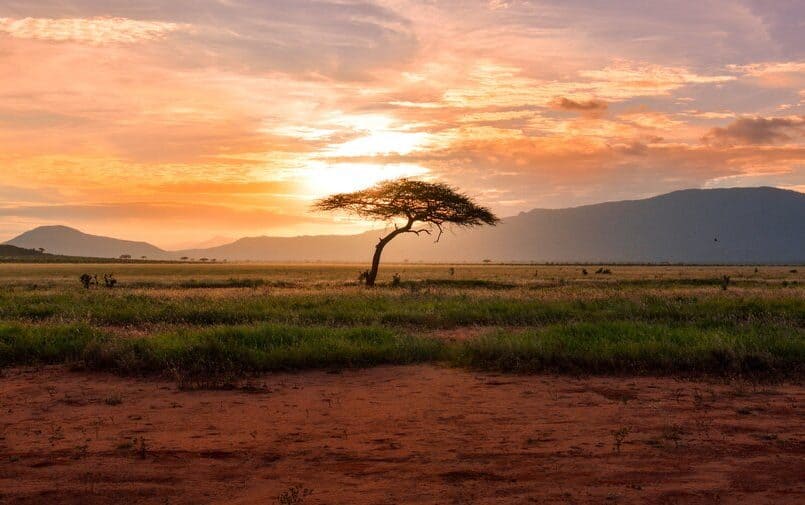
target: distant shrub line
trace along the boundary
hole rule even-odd
[[[310,369],[352,368],[394,364],[441,363],[470,368],[520,373],[551,372],[581,374],[672,374],[751,375],[777,377],[802,377],[805,360],[805,332],[801,329],[776,328],[758,325],[729,330],[620,321],[616,322],[560,324],[522,331],[491,330],[482,336],[464,341],[456,341],[408,335],[397,330],[372,326],[349,328],[306,327],[274,324],[196,329],[178,329],[138,338],[119,337],[85,325],[0,325],[0,366],[43,364],[69,364],[79,368],[128,374],[158,374],[188,377],[236,376],[262,372]]]

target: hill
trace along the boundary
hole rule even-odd
[[[682,190],[642,200],[620,201],[563,209],[537,209],[504,219],[498,226],[446,233],[437,245],[429,237],[401,236],[387,247],[383,258],[388,261],[477,262],[486,259],[509,262],[670,263],[805,263],[805,194],[773,188],[732,188],[728,189]],[[381,231],[346,236],[250,237],[217,247],[168,252],[148,244],[88,235],[66,227],[42,227],[26,233],[7,243],[30,248],[41,247],[60,254],[113,257],[129,253],[135,258],[145,255],[153,259],[176,259],[182,256],[238,260],[275,261],[367,261]]]
[[[39,251],[40,250],[22,248],[6,244],[0,244],[0,263],[126,263],[137,262],[137,260],[122,260],[114,258],[101,258],[57,255]]]
[[[144,256],[150,259],[172,259],[175,255],[145,242],[139,242],[86,234],[76,229],[65,226],[42,226],[24,233],[5,243],[22,248],[36,249],[41,247],[54,254],[69,256],[105,258],[117,258],[123,255],[129,255],[136,260]]]

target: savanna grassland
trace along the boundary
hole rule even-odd
[[[802,381],[805,347],[805,268],[790,266],[462,265],[384,265],[376,288],[358,286],[356,265],[172,264],[0,264],[0,503],[496,503],[798,503],[805,495],[799,469],[805,455]],[[83,273],[115,273],[118,286],[82,288],[77,278]]]
[[[182,264],[58,265],[0,265],[0,364],[69,363],[75,366],[129,373],[242,373],[309,368],[330,368],[432,362],[512,372],[759,374],[781,376],[801,374],[805,353],[805,276],[792,267],[684,267],[614,266],[599,274],[593,266],[452,266],[389,265],[380,286],[369,290],[357,284],[355,265],[192,265]],[[112,267],[120,283],[114,288],[81,289],[77,279],[82,272],[105,272]],[[400,282],[394,286],[393,273],[400,273]]]

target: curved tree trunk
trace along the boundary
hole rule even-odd
[[[383,249],[393,238],[402,233],[410,231],[414,222],[410,220],[403,228],[397,228],[386,236],[381,238],[376,246],[372,261],[372,266],[366,278],[366,286],[373,287],[378,274],[380,261]]]
[[[366,286],[374,286],[376,278],[378,274],[380,260],[383,248],[386,244],[381,240],[376,246],[375,251],[373,256],[371,268],[366,278]]]

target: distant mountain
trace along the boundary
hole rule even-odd
[[[129,255],[136,259],[145,256],[149,259],[172,259],[175,255],[145,242],[137,242],[86,234],[78,230],[64,226],[42,226],[26,232],[7,242],[5,244],[31,249],[44,248],[47,252],[60,255],[105,258],[116,258],[122,255]]]
[[[483,260],[523,262],[618,262],[727,263],[805,263],[805,194],[773,188],[734,188],[729,189],[683,190],[643,200],[614,202],[557,210],[537,209],[504,219],[498,226],[446,233],[437,245],[426,236],[401,236],[390,244],[384,253],[385,260],[394,261],[460,261],[477,262]],[[360,235],[344,236],[312,236],[288,238],[264,237],[245,238],[231,244],[209,249],[185,252],[190,256],[204,256],[237,260],[304,261],[367,261],[380,232],[369,232]]]
[[[499,261],[578,262],[765,263],[805,263],[805,194],[773,188],[732,188],[728,189],[684,190],[642,200],[613,202],[558,210],[534,210],[506,219],[498,226],[445,238],[439,248],[425,247],[416,259],[433,260],[437,259],[476,260],[487,258]],[[395,255],[414,258],[415,251],[410,241],[397,248]]]
[[[286,237],[250,237],[239,239],[233,243],[211,248],[180,251],[180,255],[194,258],[204,257],[240,261],[256,260],[265,261],[324,261],[347,262],[363,261],[374,243],[379,232],[368,232],[360,235],[329,235]]]
[[[205,249],[228,244],[236,240],[234,237],[216,236],[200,242],[187,242],[176,245],[176,249],[186,250],[193,249]]]
[[[483,260],[525,262],[660,263],[805,263],[805,194],[773,188],[733,188],[729,189],[685,190],[641,200],[612,202],[565,209],[537,209],[504,219],[498,226],[445,233],[438,245],[428,236],[402,236],[392,242],[383,253],[385,261],[477,262]],[[88,256],[116,257],[122,254],[160,259],[183,257],[268,261],[367,261],[381,231],[345,236],[257,237],[245,238],[218,247],[168,252],[142,242],[131,242],[92,236],[64,227],[42,227],[18,237],[7,243],[29,248],[43,247],[50,252]]]

